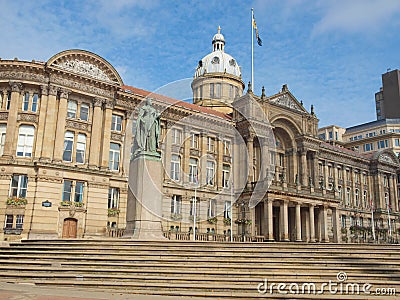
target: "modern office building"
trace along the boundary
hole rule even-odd
[[[396,119],[400,118],[400,71],[396,69],[382,74],[382,86],[380,89],[380,91],[375,94],[376,110],[377,120],[388,119]]]
[[[132,150],[137,110],[147,97],[152,98],[153,105],[161,114],[161,136],[159,148],[163,165],[162,185],[163,195],[162,209],[163,231],[167,237],[186,239],[196,226],[199,239],[228,240],[231,232],[236,240],[329,242],[370,241],[372,222],[379,231],[379,237],[382,241],[395,236],[399,223],[398,179],[399,159],[386,148],[371,155],[332,145],[318,138],[318,120],[315,114],[306,110],[285,85],[275,95],[256,95],[249,85],[246,92],[238,62],[225,52],[225,39],[219,30],[212,40],[212,51],[199,62],[192,81],[193,103],[184,102],[126,85],[112,65],[96,54],[81,50],[69,50],[58,53],[45,62],[10,60],[0,60],[0,126],[1,132],[0,155],[0,221],[5,225],[0,232],[0,239],[6,240],[44,238],[80,238],[121,236],[126,225],[129,165]],[[363,232],[362,239],[353,235],[355,229]]]

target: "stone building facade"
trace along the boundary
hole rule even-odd
[[[128,178],[137,110],[147,97],[152,98],[153,105],[161,114],[161,138],[160,149],[163,165],[163,230],[169,238],[188,239],[196,226],[199,239],[229,240],[231,233],[235,240],[332,242],[351,241],[368,241],[374,208],[374,224],[380,239],[394,238],[399,225],[399,204],[396,186],[399,161],[393,152],[385,150],[371,156],[336,147],[318,139],[318,120],[312,109],[309,113],[284,84],[280,93],[270,96],[254,94],[250,85],[243,96],[244,85],[237,62],[224,54],[225,39],[220,32],[213,38],[213,52],[206,56],[210,60],[199,65],[192,84],[195,105],[125,85],[113,66],[97,55],[83,50],[69,50],[57,54],[45,62],[0,60],[0,200],[0,221],[5,225],[0,232],[0,240],[46,238],[79,238],[121,236],[126,224],[126,206],[129,195]],[[217,65],[223,61],[228,64],[229,68],[204,69],[209,65]],[[198,222],[193,224],[194,213]]]

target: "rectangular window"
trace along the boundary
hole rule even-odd
[[[70,131],[66,131],[64,141],[64,148],[63,157],[63,161],[72,162],[72,158],[74,139],[74,133]]]
[[[189,182],[192,183],[198,183],[198,160],[194,158],[190,158],[189,161]]]
[[[173,195],[171,199],[171,212],[172,214],[176,214],[180,215],[181,213],[182,201],[181,199],[183,198],[179,195]]]
[[[225,201],[224,206],[224,218],[228,218],[231,219],[231,205],[230,201]]]
[[[110,143],[109,162],[109,169],[112,171],[119,171],[120,152],[120,145],[115,143]]]
[[[229,155],[230,157],[231,153],[231,142],[228,140],[224,140],[224,155]]]
[[[26,198],[27,192],[28,176],[26,175],[13,175],[11,180],[10,193],[10,197],[25,198]]]
[[[337,190],[338,188],[338,196],[341,201],[343,197],[342,192],[342,187],[340,186],[338,186]]]
[[[0,156],[2,156],[4,152],[5,140],[6,135],[6,131],[7,125],[5,124],[0,124]]]
[[[174,128],[172,130],[172,143],[176,145],[180,145],[181,143],[181,141],[182,131],[178,129]]]
[[[395,146],[400,146],[400,139],[395,139]]]
[[[75,187],[75,194],[74,201],[82,203],[83,201],[84,183],[85,182],[81,182],[77,181]]]
[[[16,227],[17,229],[21,229],[23,228],[24,216],[25,215],[17,215],[16,218]]]
[[[32,112],[37,112],[38,108],[39,101],[38,94],[36,93],[34,94],[33,95],[31,109]]]
[[[229,84],[229,99],[233,99],[234,88],[233,85]]]
[[[215,150],[215,139],[211,137],[207,137],[207,150],[210,152],[214,152]]]
[[[194,216],[196,213],[196,216],[199,216],[200,214],[200,203],[199,198],[196,198],[192,197],[190,201],[190,213],[189,211],[190,216]]]
[[[177,181],[181,180],[180,179],[180,158],[178,155],[174,154],[171,157],[171,179]]]
[[[68,180],[64,180],[63,191],[63,196],[62,200],[65,201],[71,201],[72,185],[72,181]]]
[[[346,193],[346,205],[350,205],[351,199],[351,189],[349,188],[347,188]]]
[[[357,188],[355,191],[355,206],[357,206],[358,207],[360,203],[359,202],[359,191]]]
[[[11,92],[7,92],[7,99],[6,106],[6,110],[9,110],[10,109],[11,99]]]
[[[199,91],[200,89],[199,95],[200,93],[199,97],[201,101],[203,98],[203,86],[200,86]]]
[[[373,145],[372,143],[367,143],[369,144],[364,144],[363,148],[364,146],[364,152],[371,151],[373,151],[374,150]]]
[[[9,229],[13,228],[13,217],[15,216],[11,215],[6,215],[5,222],[5,228]]]
[[[346,215],[341,215],[341,226],[342,228],[346,228]]]
[[[280,167],[284,167],[284,154],[280,153],[279,154],[279,165]]]
[[[199,145],[199,134],[192,133],[191,136],[191,148],[193,148],[198,149]]]
[[[119,133],[122,129],[122,117],[118,115],[114,115],[113,113],[112,117],[112,121],[111,130],[114,131],[119,131]]]
[[[33,144],[34,140],[34,126],[28,125],[21,125],[19,128],[18,142],[17,147],[17,156],[24,157],[32,157]]]
[[[75,101],[70,100],[68,101],[67,116],[69,118],[76,118],[77,108],[77,102]]]
[[[210,98],[214,98],[214,85],[212,82],[210,85]]]
[[[210,199],[208,205],[208,210],[207,214],[208,218],[212,218],[216,216],[216,200],[214,199]]]
[[[207,161],[206,172],[206,183],[209,185],[214,185],[215,169],[215,163],[211,161]]]
[[[215,98],[219,98],[217,99],[221,98],[221,83],[216,83],[215,86]]]
[[[111,209],[118,208],[119,196],[119,189],[114,187],[110,187],[109,189],[108,198],[108,208]]]
[[[338,177],[339,179],[343,179],[343,175],[342,168],[338,167]]]
[[[228,165],[223,165],[222,176],[222,183],[224,188],[228,188],[229,187],[230,173],[230,166]]]
[[[76,162],[79,163],[84,163],[85,161],[86,142],[86,135],[84,134],[78,134],[77,146],[76,151]]]
[[[80,107],[80,120],[87,121],[88,121],[89,117],[89,105],[84,103],[82,103]]]
[[[28,111],[29,107],[29,100],[30,96],[29,92],[26,92],[24,95],[23,99],[22,108],[23,111]]]
[[[367,204],[367,192],[365,189],[363,192],[363,206],[365,209],[368,205]]]
[[[332,140],[333,138],[333,132],[331,131],[329,131],[329,140]]]

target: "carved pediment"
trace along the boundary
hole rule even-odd
[[[66,50],[55,55],[47,61],[48,66],[67,71],[68,72],[91,78],[105,82],[113,84],[123,85],[123,82],[120,76],[113,66],[103,58],[95,54],[88,51],[80,50]]]
[[[306,111],[302,105],[289,93],[286,93],[282,94],[282,93],[271,97],[268,102],[274,104],[284,107],[300,112],[306,112]]]

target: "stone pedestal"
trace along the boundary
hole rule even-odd
[[[162,173],[163,169],[159,153],[141,152],[135,155],[130,164],[129,182],[129,186],[127,208],[127,222],[124,237],[127,238],[151,240],[157,240],[164,239],[162,232],[161,220],[162,214]]]

